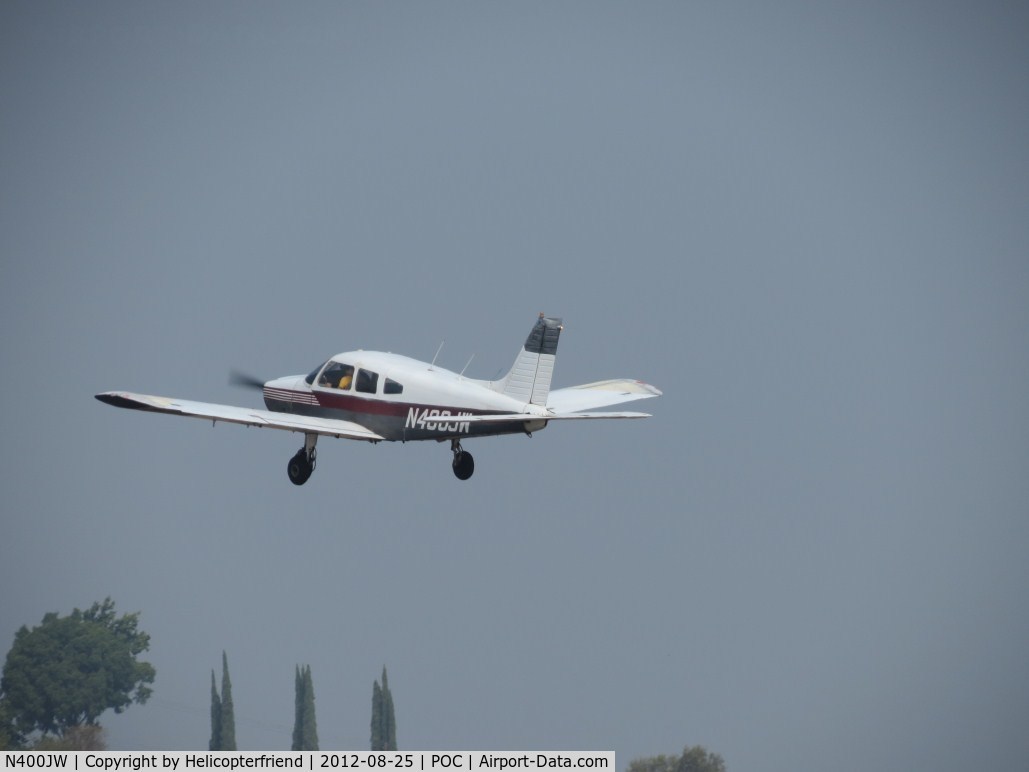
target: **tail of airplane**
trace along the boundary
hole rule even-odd
[[[562,328],[562,320],[558,318],[548,318],[541,313],[511,369],[503,379],[492,383],[491,388],[524,403],[546,406],[551,384],[559,339]]]

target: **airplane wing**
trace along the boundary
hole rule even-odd
[[[208,419],[214,422],[221,421],[263,428],[268,428],[342,438],[377,442],[385,438],[354,422],[289,414],[271,411],[215,404],[124,392],[104,392],[94,396],[100,401],[119,407],[154,412]]]
[[[663,393],[655,387],[641,381],[629,379],[612,379],[554,390],[550,391],[547,402],[547,408],[560,416],[565,415],[576,414],[596,408],[641,399],[659,396]],[[619,418],[618,414],[605,413],[600,415]]]

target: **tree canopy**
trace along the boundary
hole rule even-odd
[[[120,714],[133,703],[145,703],[151,693],[149,686],[155,680],[155,670],[151,664],[137,659],[149,646],[150,636],[137,628],[139,613],[116,616],[113,600],[108,598],[84,611],[76,609],[65,618],[52,612],[45,615],[40,625],[31,629],[24,626],[17,631],[13,645],[6,658],[0,686],[6,711],[16,732],[26,734],[37,731],[62,735],[72,727],[95,725],[99,716],[109,708]]]
[[[685,748],[680,756],[670,756],[662,755],[637,759],[630,763],[627,772],[726,772],[726,764],[720,755],[708,751],[700,745]]]

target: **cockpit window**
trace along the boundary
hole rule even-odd
[[[377,389],[378,374],[374,372],[363,369],[358,371],[356,390],[360,392],[370,393],[374,394]]]
[[[320,364],[305,377],[305,380],[308,385],[313,385],[315,379],[326,363],[324,362]]]
[[[403,385],[387,377],[384,384],[384,394],[399,394],[403,393]]]
[[[334,361],[326,365],[318,379],[318,384],[325,387],[336,388],[343,390],[349,389],[353,380],[354,366]]]

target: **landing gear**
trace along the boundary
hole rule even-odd
[[[308,434],[305,438],[305,444],[290,460],[287,466],[287,471],[290,481],[296,485],[303,485],[310,477],[316,466],[316,444],[318,435]]]
[[[468,452],[463,450],[458,439],[451,439],[453,455],[452,465],[455,476],[461,480],[466,480],[470,478],[474,471],[474,460],[472,455]]]
[[[309,458],[305,450],[301,448],[290,460],[287,466],[287,471],[290,481],[294,484],[299,486],[305,483],[309,478],[313,472],[315,464],[314,460]]]

